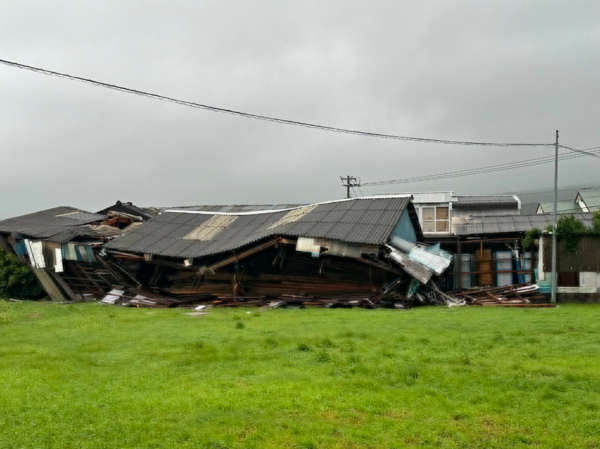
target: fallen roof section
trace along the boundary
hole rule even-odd
[[[117,201],[115,204],[99,211],[98,214],[109,215],[109,212],[114,212],[121,213],[133,216],[138,217],[143,221],[148,220],[154,216],[158,215],[160,210],[156,208],[145,208],[139,207],[135,205],[131,202],[125,202]]]
[[[7,219],[0,221],[0,234],[9,234],[16,233],[33,238],[47,239],[59,242],[66,242],[79,235],[98,235],[88,225],[100,222],[108,218],[104,215],[91,213],[73,207],[61,206],[17,217]]]
[[[403,212],[408,208],[412,209],[411,199],[410,195],[396,196],[367,197],[333,201],[281,209],[266,209],[238,211],[168,210],[127,234],[108,243],[105,248],[112,250],[179,258],[197,258],[234,250],[270,237],[279,236],[325,238],[349,243],[372,244],[380,245],[386,243],[390,235],[397,225]],[[215,233],[211,222],[211,232],[206,232],[208,220],[218,215],[235,216],[236,220],[220,221],[221,229]],[[211,239],[199,240],[189,239],[195,233]],[[410,218],[415,222],[417,216],[413,213]],[[417,221],[414,228],[419,229]]]

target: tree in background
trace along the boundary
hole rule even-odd
[[[19,259],[16,255],[0,249],[0,297],[11,297],[29,299],[36,299],[42,297],[43,290],[32,271],[23,263]]]

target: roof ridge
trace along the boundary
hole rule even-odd
[[[412,198],[412,194],[400,194],[398,195],[380,195],[364,197],[358,197],[333,200],[297,206],[285,209],[265,210],[242,212],[229,212],[207,211],[196,211],[172,209],[168,209],[162,212],[165,213],[183,213],[205,215],[233,215],[240,216],[249,215],[270,214],[280,212],[288,212],[292,210],[300,209],[305,207],[314,206],[360,200],[390,199],[397,198]]]

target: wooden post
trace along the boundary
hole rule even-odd
[[[33,272],[44,289],[44,290],[53,301],[65,301],[66,299],[63,295],[48,272],[41,268],[36,268],[32,267]]]

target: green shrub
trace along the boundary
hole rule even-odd
[[[572,252],[576,252],[577,250],[580,237],[590,233],[583,223],[572,215],[565,215],[560,217],[557,223],[557,231],[556,235],[558,239],[565,241],[567,251]]]
[[[556,235],[557,239],[565,241],[567,251],[573,253],[577,251],[579,244],[579,239],[583,236],[600,236],[600,210],[593,213],[592,221],[592,225],[588,228],[578,219],[571,215],[564,215],[559,218],[557,222],[557,230]],[[524,249],[526,250],[532,247],[535,240],[542,236],[542,230],[535,228],[527,232],[522,244]],[[552,224],[546,227],[546,232],[552,233]]]
[[[541,237],[542,233],[542,230],[538,228],[534,228],[530,230],[529,230],[526,235],[522,243],[523,249],[527,250],[533,247],[535,240],[537,240]]]
[[[32,271],[23,263],[19,259],[16,255],[0,249],[0,297],[26,298],[31,299],[42,297],[43,290]]]

